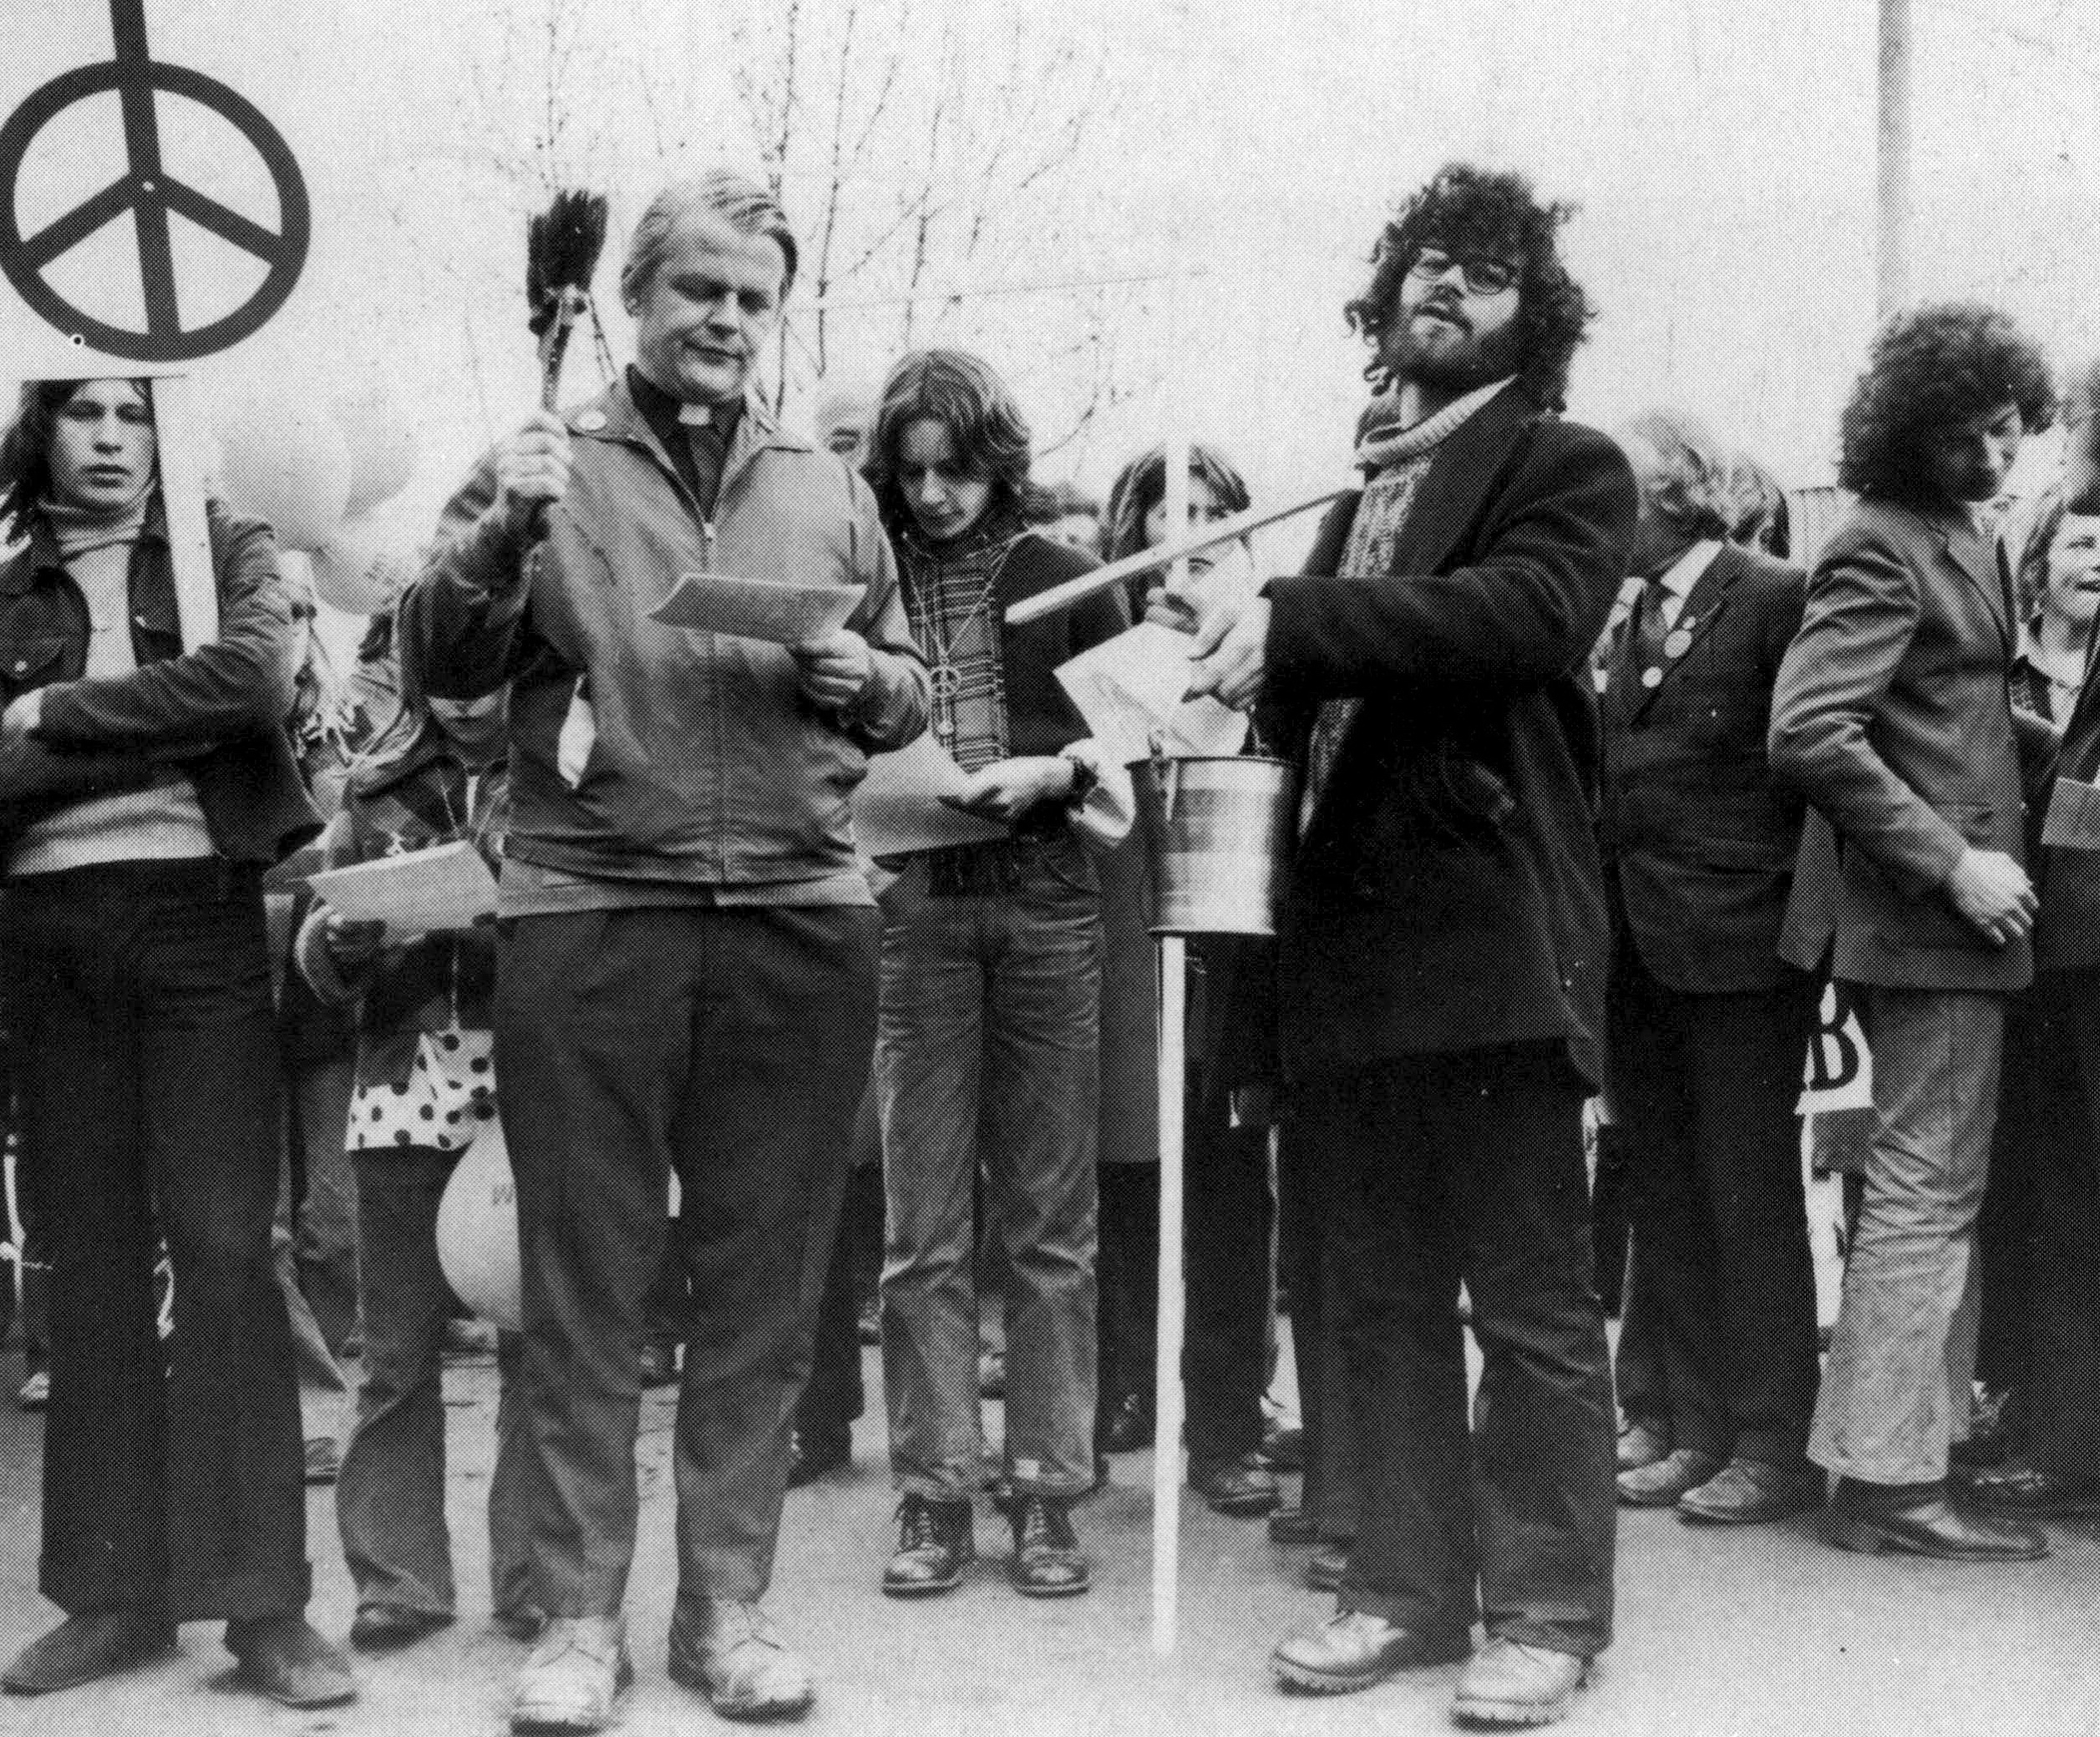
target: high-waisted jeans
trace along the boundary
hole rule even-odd
[[[1091,1488],[1096,1356],[1098,1008],[1102,948],[1099,900],[1091,863],[1077,842],[1063,837],[1010,845],[1014,871],[1007,890],[933,895],[924,863],[916,863],[885,896],[877,1067],[888,1206],[881,1339],[894,1474],[900,1488],[935,1501],[965,1500],[982,1480],[972,1188],[982,1156],[986,1201],[1007,1262],[1005,1470],[1018,1491],[1071,1496]]]

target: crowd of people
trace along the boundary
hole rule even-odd
[[[66,1689],[165,1653],[180,1623],[219,1619],[245,1682],[296,1708],[354,1697],[346,1654],[310,1627],[302,1476],[332,1474],[358,1651],[398,1649],[455,1620],[440,1357],[455,1309],[436,1246],[439,1200],[459,1156],[500,1127],[515,1173],[523,1325],[498,1342],[502,1400],[489,1505],[491,1618],[525,1647],[510,1717],[521,1732],[601,1729],[632,1675],[622,1610],[637,1546],[641,1392],[676,1380],[673,1676],[733,1719],[799,1715],[814,1676],[763,1610],[786,1489],[850,1460],[871,1267],[896,1523],[869,1592],[938,1596],[971,1573],[981,1501],[1002,1517],[1013,1590],[1048,1598],[1088,1590],[1082,1504],[1112,1456],[1151,1442],[1157,1209],[1154,967],[1129,772],[1089,732],[1056,671],[1143,620],[1187,634],[1190,702],[1250,714],[1247,742],[1296,774],[1278,934],[1195,941],[1186,1078],[1188,1480],[1205,1502],[1301,1546],[1334,1611],[1276,1645],[1276,1678],[1323,1694],[1459,1659],[1454,1717],[1494,1726],[1558,1718],[1611,1641],[1617,1507],[1742,1527],[1821,1509],[1834,1544],[1982,1562],[2044,1554],[2042,1519],[2100,1504],[2100,696],[2087,678],[2100,565],[2089,445],[2100,370],[2060,399],[2040,349],[2000,311],[1961,304],[1899,313],[1878,334],[1839,431],[1845,514],[1815,549],[1793,548],[1786,497],[1753,461],[1667,406],[1605,435],[1561,414],[1592,308],[1559,248],[1568,213],[1515,175],[1453,165],[1398,204],[1345,316],[1369,351],[1353,489],[1328,509],[1300,572],[1260,575],[1243,540],[1018,625],[1010,607],[1129,556],[1248,509],[1232,458],[1198,444],[1182,490],[1158,448],[1126,465],[1105,504],[1037,483],[1023,408],[984,357],[928,349],[819,404],[816,441],[778,423],[753,384],[797,275],[798,240],[770,192],[727,172],[665,189],[642,214],[619,274],[635,357],[594,398],[523,419],[452,497],[422,568],[366,636],[350,699],[316,696],[306,620],[263,525],[211,509],[216,623],[200,626],[174,585],[150,381],[32,382],[0,449],[0,852],[14,1128],[48,1347],[40,1588],[64,1618],[0,1672],[13,1694]],[[1873,1047],[1874,1128],[1853,1186],[1843,1301],[1824,1364],[1804,1200],[1800,1083],[1821,996],[1834,980]],[[332,868],[440,847],[479,852],[498,877],[493,924],[403,936],[303,893],[273,941],[263,873],[297,847]],[[956,764],[961,841],[874,862],[857,848],[850,798],[870,759],[929,736]],[[791,646],[666,627],[650,615],[682,574],[852,586],[844,625]],[[314,1311],[286,1281],[289,1174],[354,1209],[354,1292]],[[299,1371],[358,1338],[362,1375],[340,1472],[302,1442]],[[1277,1290],[1287,1291],[1303,1437],[1285,1447],[1266,1421]],[[2005,514],[2012,461],[2063,408],[2065,481]],[[1599,1233],[1585,1132],[1600,1122],[1631,1248]]]

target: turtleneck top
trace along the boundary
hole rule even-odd
[[[115,862],[190,859],[211,856],[212,844],[193,783],[181,771],[170,767],[144,788],[74,802],[25,828],[17,838],[7,865],[9,875],[23,876]],[[111,513],[99,514],[48,501],[41,504],[68,574],[82,593],[90,620],[84,678],[128,676],[137,669],[130,629],[129,575],[131,557],[145,521],[150,491],[144,491],[132,504]]]

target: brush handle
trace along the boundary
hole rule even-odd
[[[561,307],[540,341],[539,349],[541,376],[540,403],[543,409],[551,412],[557,407],[560,378],[576,316],[572,306],[565,296]]]

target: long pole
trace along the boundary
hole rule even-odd
[[[1178,1557],[1183,1400],[1180,1367],[1184,1318],[1182,1251],[1185,1006],[1185,940],[1179,935],[1166,935],[1158,940],[1160,1018],[1159,1048],[1159,1215],[1157,1358],[1155,1374],[1151,1644],[1155,1656],[1170,1656],[1178,1634]]]
[[[1183,1270],[1183,1187],[1185,1017],[1185,941],[1179,936],[1165,936],[1159,941],[1160,1015],[1159,1057],[1159,1221],[1154,1486],[1152,1648],[1163,1659],[1174,1648],[1178,1631],[1179,1527],[1184,1399],[1180,1370],[1184,1309]],[[1189,407],[1180,356],[1186,344],[1189,300],[1177,251],[1176,271],[1166,286],[1169,345],[1164,454],[1165,519],[1169,539],[1179,539],[1187,525],[1189,492]],[[1178,590],[1187,580],[1185,555],[1170,564],[1170,584]]]
[[[1884,320],[1906,305],[1910,296],[1912,90],[1912,0],[1879,0],[1878,177],[1878,313]]]

